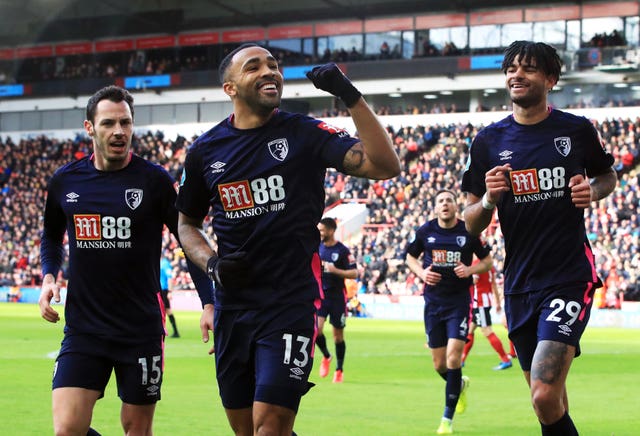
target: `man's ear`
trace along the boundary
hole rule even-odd
[[[84,126],[85,130],[90,137],[93,137],[95,133],[94,129],[93,124],[91,121],[85,120],[84,122]]]
[[[236,95],[236,86],[234,82],[233,82],[228,81],[223,84],[223,88],[222,88],[225,93],[226,94],[231,97]]]

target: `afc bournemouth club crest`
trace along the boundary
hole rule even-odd
[[[279,161],[284,161],[287,155],[289,150],[288,143],[286,138],[282,138],[271,141],[267,144],[270,153],[273,157]]]
[[[128,206],[134,211],[141,203],[143,197],[143,193],[142,189],[133,188],[125,190],[125,201]]]
[[[457,236],[456,239],[457,244],[461,247],[465,247],[464,246],[466,242],[466,237],[464,236]]]
[[[571,148],[571,141],[570,137],[556,137],[558,138],[554,138],[554,142],[556,150],[564,157],[567,157],[570,152]]]

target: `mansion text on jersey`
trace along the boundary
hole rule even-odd
[[[543,192],[531,194],[527,194],[519,195],[514,196],[514,203],[525,203],[537,201],[542,201],[547,200],[551,198],[559,198],[564,196],[564,191],[553,191],[551,192]]]
[[[82,249],[86,248],[93,249],[104,249],[127,248],[131,248],[131,241],[118,241],[96,240],[76,240],[76,248],[80,248]]]
[[[271,212],[278,212],[284,210],[285,206],[285,203],[277,203],[267,206],[262,206],[246,209],[229,211],[225,212],[226,218],[231,219],[235,219],[262,215]]]

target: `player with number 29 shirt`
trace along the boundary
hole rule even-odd
[[[467,194],[467,205],[464,213],[467,230],[477,235],[489,225],[496,207],[505,242],[504,289],[506,314],[510,339],[514,343],[520,364],[530,388],[533,406],[541,425],[541,435],[578,435],[577,430],[569,414],[566,380],[573,359],[580,354],[579,340],[587,325],[595,288],[602,286],[594,265],[595,259],[585,232],[584,210],[613,191],[617,180],[612,155],[606,152],[595,129],[588,119],[551,108],[547,102],[548,94],[558,82],[562,67],[562,61],[555,48],[545,43],[515,40],[506,50],[502,65],[506,89],[513,104],[513,114],[479,131],[472,144],[468,163],[463,175],[462,188]]]

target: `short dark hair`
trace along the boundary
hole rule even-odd
[[[544,72],[548,76],[552,76],[558,81],[560,76],[563,63],[558,54],[555,48],[545,43],[521,40],[517,40],[510,44],[504,52],[504,58],[502,64],[502,72],[506,74],[508,68],[512,65],[516,58],[520,58],[520,63],[530,63],[534,58],[536,66]]]
[[[86,111],[86,119],[92,122],[95,122],[95,116],[96,108],[99,102],[106,99],[116,103],[124,101],[128,104],[133,119],[134,113],[134,100],[132,95],[125,89],[121,87],[113,85],[109,85],[99,90],[91,96],[87,104]]]
[[[325,217],[320,220],[320,224],[324,225],[327,228],[332,230],[336,230],[337,228],[337,223],[335,219],[330,217]]]
[[[240,51],[246,48],[253,47],[261,47],[255,43],[244,43],[227,54],[222,60],[218,68],[218,77],[222,85],[225,81],[225,76],[234,55]]]

